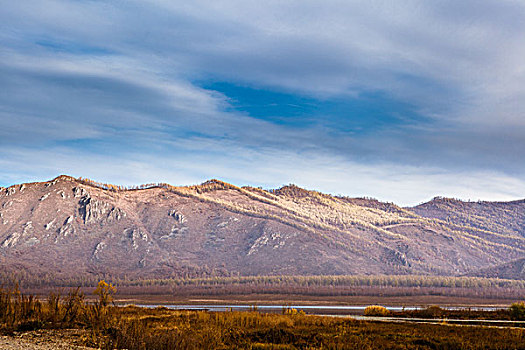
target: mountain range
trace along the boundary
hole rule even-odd
[[[104,274],[134,279],[210,276],[265,275],[349,275],[358,274],[476,276],[525,279],[525,200],[506,202],[469,202],[439,197],[418,206],[407,208],[366,198],[352,198],[325,194],[291,185],[272,190],[250,187],[239,187],[217,180],[211,180],[199,185],[178,187],[167,184],[152,184],[126,188],[63,175],[50,181],[20,184],[0,189],[0,262],[4,274],[25,272],[35,276],[50,274],[65,277],[97,275]]]

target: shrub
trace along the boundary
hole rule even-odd
[[[374,305],[370,306],[367,306],[364,311],[364,315],[367,316],[385,316],[389,315],[389,310],[382,306]]]
[[[444,316],[445,314],[445,310],[438,306],[433,305],[435,306],[430,306],[425,309],[421,310],[419,313],[419,317],[430,318],[439,318]]]
[[[113,295],[116,291],[116,289],[111,283],[107,283],[103,280],[101,280],[98,284],[96,290],[92,293],[99,296],[99,298],[98,305],[101,307],[105,307],[109,305],[113,300]]]
[[[525,320],[525,302],[517,302],[512,304],[511,303],[510,310],[511,318],[514,320]]]

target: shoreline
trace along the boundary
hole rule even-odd
[[[426,307],[432,305],[447,307],[470,307],[507,308],[515,299],[478,298],[466,297],[431,296],[426,295],[418,296],[351,296],[329,297],[323,296],[317,297],[309,295],[277,295],[255,294],[223,296],[206,296],[200,295],[186,296],[146,294],[142,295],[121,295],[115,294],[115,301],[116,305],[130,304],[153,305],[197,305],[201,304],[218,305],[224,304],[254,306],[259,305],[285,306],[289,305],[308,306],[314,305],[331,306],[354,306],[381,305],[393,307]]]

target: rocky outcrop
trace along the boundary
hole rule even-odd
[[[131,242],[133,249],[137,250],[142,242],[147,242],[148,240],[148,235],[140,229],[135,228],[131,228],[124,231],[124,234]]]
[[[54,219],[44,225],[44,228],[46,231],[52,229],[54,226],[56,219],[57,218],[52,218]]]
[[[100,255],[103,250],[107,247],[106,243],[102,242],[99,242],[96,246],[93,252],[92,257],[95,260],[100,260]]]
[[[279,232],[275,232],[269,231],[265,229],[260,237],[258,237],[255,241],[250,247],[246,255],[251,255],[258,252],[262,249],[268,248],[273,249],[278,249],[284,247],[286,244],[287,239],[292,238],[296,236],[296,234],[291,234],[293,235],[286,234]]]
[[[86,190],[82,187],[74,187],[73,190],[74,197],[76,198],[85,197],[83,196],[89,197],[89,195]]]
[[[57,241],[62,238],[64,238],[70,235],[75,233],[75,230],[73,225],[74,221],[74,216],[70,216],[65,219],[65,220],[63,224],[58,230],[58,235],[56,239]]]
[[[1,246],[4,248],[7,248],[15,246],[18,242],[22,235],[22,234],[18,232],[14,232],[10,234],[4,239]]]
[[[22,226],[21,231],[17,231],[10,234],[2,241],[1,247],[5,248],[9,248],[14,247],[21,244],[26,244],[31,245],[39,241],[36,237],[30,237],[33,231],[33,226],[31,221],[28,221]]]
[[[5,190],[5,194],[6,196],[10,196],[16,193],[16,188],[13,186],[10,187]]]
[[[407,258],[406,254],[395,249],[387,248],[384,249],[385,262],[389,263],[390,264],[399,265],[403,266],[410,267],[411,265]]]
[[[177,222],[181,224],[185,222],[186,220],[185,216],[181,213],[174,209],[169,211],[169,216],[173,217]]]
[[[126,213],[121,209],[117,208],[106,202],[105,202],[91,198],[89,195],[84,195],[79,202],[79,213],[83,220],[84,224],[103,223],[109,223],[113,221],[118,221],[125,217]]]

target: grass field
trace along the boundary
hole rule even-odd
[[[146,310],[129,307],[120,310],[125,321],[118,327],[118,331],[107,338],[109,344],[114,347],[135,349],[150,348],[166,349],[173,348],[219,348],[232,349],[236,348],[259,349],[316,349],[320,348],[337,349],[516,349],[525,347],[525,329],[509,329],[478,327],[461,327],[445,325],[423,324],[404,324],[377,322],[367,322],[344,318],[309,316],[298,314],[273,315],[254,312],[234,312],[218,313],[173,311],[164,309]]]
[[[421,324],[367,321],[361,321],[350,318],[311,316],[293,309],[283,309],[282,314],[264,314],[256,311],[244,312],[175,311],[164,307],[142,308],[134,306],[119,307],[111,305],[113,290],[109,284],[102,284],[97,288],[95,301],[87,302],[80,290],[72,290],[66,295],[50,294],[46,300],[24,295],[17,288],[0,291],[0,330],[4,335],[43,329],[65,330],[70,329],[82,329],[84,335],[80,341],[84,345],[105,349],[301,349],[525,349],[525,328],[513,327],[461,326],[445,324],[446,311],[435,307],[424,311],[426,316],[436,317],[436,324]],[[522,312],[525,308],[522,304],[514,304],[519,306],[515,315],[510,308],[494,313],[495,318],[510,319],[525,316]],[[417,312],[412,317],[421,317]],[[400,316],[410,316],[410,312]]]

